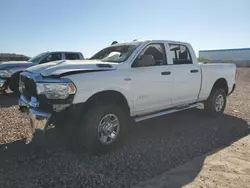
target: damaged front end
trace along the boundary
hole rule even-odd
[[[35,132],[36,129],[45,130],[46,130],[49,124],[53,123],[52,118],[52,113],[54,112],[49,112],[43,111],[39,109],[40,104],[37,100],[36,97],[31,97],[31,98],[30,102],[22,93],[19,99],[19,105],[20,109],[22,109],[26,108],[26,112],[27,112],[30,119],[31,127],[32,127],[32,131]],[[23,112],[25,111],[24,109]]]
[[[44,132],[53,127],[56,121],[56,115],[64,111],[69,107],[70,107],[73,101],[74,96],[76,92],[76,89],[74,85],[69,79],[59,78],[54,79],[50,78],[44,78],[40,75],[35,75],[31,73],[27,72],[20,73],[20,78],[19,89],[21,94],[19,100],[19,107],[22,112],[27,112],[30,120],[30,124],[32,132],[32,136],[28,137],[26,142],[28,143],[32,140],[33,136],[37,130],[41,130]]]

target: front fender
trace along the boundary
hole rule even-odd
[[[97,88],[94,90],[77,90],[77,92],[74,98],[73,103],[74,104],[83,103],[87,101],[90,98],[97,93],[103,92],[106,91],[115,91],[121,93],[126,99],[131,110],[132,112],[134,104],[134,103],[132,99],[132,94],[130,93],[126,90],[122,88],[110,88],[106,87],[108,88]]]
[[[126,81],[124,78],[126,78],[128,74],[126,71],[117,69],[118,70],[96,72],[86,73],[71,75],[66,76],[66,78],[70,79],[75,85],[77,89],[73,102],[73,104],[83,103],[87,101],[90,97],[97,93],[103,92],[106,91],[115,91],[120,93],[125,97],[130,108],[130,111],[133,112],[134,106],[133,95],[134,95],[132,91],[131,90],[131,82]]]

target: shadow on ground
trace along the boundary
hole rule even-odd
[[[18,104],[18,102],[19,94],[11,92],[10,94],[10,92],[6,93],[2,93],[1,91],[0,96],[0,106],[3,107],[10,107]]]
[[[60,131],[53,130],[47,134],[47,142],[43,150],[35,144],[25,145],[23,141],[19,141],[0,147],[0,184],[4,187],[87,187],[130,187],[153,177],[204,154],[210,155],[212,151],[217,151],[231,144],[241,138],[249,134],[249,126],[246,121],[226,114],[218,118],[214,119],[203,115],[202,110],[196,109],[153,119],[137,124],[131,126],[127,139],[128,140],[124,146],[113,152],[105,155],[97,156],[92,155],[80,147],[76,140],[76,136],[69,131]],[[193,168],[188,179],[181,179],[175,186],[180,187],[189,183],[197,176],[201,169],[206,155]]]

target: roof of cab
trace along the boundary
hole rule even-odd
[[[161,43],[166,42],[171,43],[175,43],[179,44],[179,43],[183,44],[187,44],[189,43],[179,41],[165,40],[146,40],[138,41],[140,40],[136,41],[138,40],[134,41],[119,43],[119,42],[115,44],[111,45],[112,46],[128,45],[136,45],[144,43],[150,43],[148,42],[155,43]]]
[[[43,53],[81,53],[82,55],[82,52],[72,51],[46,51]]]

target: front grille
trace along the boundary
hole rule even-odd
[[[21,74],[20,77],[20,82],[22,83],[19,83],[23,85],[22,94],[29,99],[32,97],[30,96],[35,96],[37,95],[36,86],[36,85],[33,79],[31,78],[29,78]]]
[[[24,95],[30,102],[31,98],[31,97],[35,97],[39,103],[39,107],[36,107],[40,110],[45,111],[53,111],[54,104],[55,105],[63,105],[72,104],[73,98],[74,100],[74,95],[70,95],[67,99],[47,99],[45,95],[43,94],[37,94],[36,85],[36,84],[33,78],[32,79],[32,75],[30,76],[24,73],[22,73],[21,72],[19,81],[20,79],[19,87],[22,95]]]

